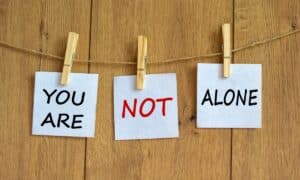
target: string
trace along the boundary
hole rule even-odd
[[[278,40],[283,38],[300,32],[300,28],[295,30],[279,35],[266,39],[258,41],[233,49],[232,48],[232,53],[236,53],[244,50],[252,48]],[[202,58],[208,58],[222,56],[223,52],[216,52],[212,53],[204,54],[202,55],[185,57],[177,58],[166,59],[158,61],[152,61],[146,63],[148,64],[161,64],[178,62],[182,62],[193,61]],[[33,54],[45,57],[50,59],[57,60],[64,60],[64,57],[56,55],[49,53],[41,52],[37,50],[26,48],[16,46],[6,42],[0,40],[0,44],[1,46],[24,52]],[[92,60],[91,59],[87,60],[75,59],[74,62],[80,63],[84,63],[110,65],[114,64],[117,65],[134,65],[136,64],[135,60],[129,61],[112,61],[108,62]]]

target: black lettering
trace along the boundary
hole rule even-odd
[[[227,106],[231,105],[231,104],[233,101],[235,97],[235,93],[232,89],[228,89],[230,90],[227,90],[224,96],[224,104]],[[227,97],[230,92],[231,92],[232,96],[229,102],[227,102]]]
[[[55,123],[53,121],[52,117],[51,112],[49,112],[46,117],[41,124],[41,126],[43,126],[47,123],[51,123],[52,127],[56,128],[55,127]]]
[[[237,95],[236,106],[240,105],[239,104],[239,99],[241,101],[243,105],[246,105],[247,93],[247,89],[245,89],[244,92],[244,97],[242,97],[242,95],[240,91],[241,90],[238,90]]]
[[[60,127],[60,123],[64,124],[67,128],[71,127],[65,122],[69,119],[69,115],[64,113],[60,113],[58,117],[58,120],[57,127]]]
[[[82,93],[80,102],[78,103],[75,102],[75,96],[76,92],[74,91],[72,95],[72,103],[77,106],[81,105],[84,101],[85,96],[85,92]]]
[[[207,101],[209,101],[212,106],[213,104],[213,103],[211,99],[211,95],[210,94],[209,89],[207,89],[204,97],[201,104],[202,105]]]
[[[249,100],[249,106],[257,105],[257,102],[253,102],[251,101],[257,98],[257,96],[252,94],[253,93],[258,92],[258,89],[252,89],[252,91],[251,89],[249,93],[250,93],[249,97],[250,95]]]
[[[75,123],[79,123],[83,122],[80,120],[76,120],[76,117],[83,117],[83,115],[81,114],[79,115],[73,115],[73,120],[71,128],[74,129],[82,128],[82,126],[75,126]]]
[[[47,104],[50,104],[50,99],[53,94],[55,94],[56,91],[57,93],[57,89],[56,89],[51,93],[49,94],[46,89],[43,89],[43,91],[47,96]]]
[[[60,105],[65,104],[68,100],[70,96],[70,93],[68,91],[64,90],[63,90],[61,91],[60,91],[56,97],[56,103]],[[65,93],[66,95],[65,99],[62,101],[60,99],[62,93]]]
[[[221,101],[218,102],[217,100],[218,94],[218,90],[216,88],[215,93],[215,105],[222,105],[224,103]]]

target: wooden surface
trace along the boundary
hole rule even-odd
[[[265,180],[300,179],[300,103],[299,99],[300,79],[300,55],[299,48],[300,35],[294,35],[281,40],[237,53],[233,59],[233,63],[263,63],[263,129],[196,129],[196,62],[222,63],[222,57],[211,59],[205,59],[194,62],[147,66],[147,73],[162,73],[173,72],[177,73],[180,128],[180,139],[121,141],[114,141],[112,81],[115,75],[136,74],[136,65],[90,65],[77,63],[73,65],[72,72],[87,72],[100,74],[97,111],[96,136],[89,139],[37,136],[31,136],[34,77],[35,71],[60,71],[64,62],[52,60],[2,47],[0,47],[0,76],[1,80],[0,113],[1,118],[0,133],[0,179],[28,179],[32,180],[75,179],[106,179],[133,179],[142,180],[173,179],[198,179],[242,180],[246,179]],[[214,0],[210,1],[200,0],[101,0],[97,1],[67,0],[27,0],[0,0],[0,40],[25,47],[64,56],[68,32],[79,32],[79,39],[76,54],[81,59],[91,59],[99,61],[136,61],[138,35],[145,35],[148,39],[148,61],[159,61],[163,59],[199,55],[205,53],[221,51],[221,27],[223,23],[229,22],[233,23],[233,46],[237,47],[299,28],[300,2],[275,0],[266,1],[254,0]]]
[[[290,179],[295,180],[300,179],[300,98],[300,54],[299,50],[300,40],[300,35],[294,35],[287,38],[262,46],[251,49],[238,54],[234,58],[234,63],[261,63],[263,72],[263,111],[262,115],[263,121],[261,130],[233,130],[232,141],[232,179],[253,180],[277,180]],[[235,14],[234,46],[237,47],[254,41],[258,39],[262,39],[300,28],[300,1],[283,1],[279,0],[267,1],[263,1],[257,0],[249,1],[235,0]]]

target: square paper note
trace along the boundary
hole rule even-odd
[[[64,86],[60,85],[61,73],[51,72],[36,72],[35,80],[34,104],[32,134],[37,135],[64,136],[87,137],[94,137],[95,122],[96,114],[96,109],[98,78],[98,74],[71,73],[69,78],[69,83]]]
[[[145,80],[145,88],[142,90],[136,90],[136,76],[120,76],[114,78],[114,110],[115,132],[115,139],[118,140],[141,139],[166,138],[178,137],[178,118],[177,99],[176,78],[176,74],[155,74],[151,75],[146,75]]]
[[[223,78],[223,65],[219,64],[198,64],[197,91],[197,128],[261,128],[261,64],[231,64],[231,74],[229,78]]]

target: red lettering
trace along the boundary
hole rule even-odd
[[[165,98],[156,99],[157,102],[162,102],[162,115],[165,116],[166,114],[166,101],[170,101],[174,99],[171,97],[167,97]]]
[[[122,114],[122,118],[125,118],[125,110],[127,109],[129,113],[130,113],[132,117],[135,117],[136,113],[136,110],[137,100],[135,97],[134,101],[133,110],[131,109],[130,108],[128,104],[127,100],[123,100],[123,105]]]
[[[145,98],[141,104],[139,111],[141,116],[143,117],[147,117],[151,115],[153,112],[155,108],[155,101],[151,98],[146,98],[146,100]],[[147,102],[151,102],[152,106],[151,104],[151,109],[146,113],[143,112],[143,108],[146,103]]]
[[[140,116],[144,118],[148,117],[154,112],[156,105],[156,103],[161,103],[161,110],[162,116],[166,116],[166,111],[167,103],[168,101],[172,101],[174,99],[171,97],[161,98],[155,99],[151,98],[147,97],[149,98],[145,98],[139,106],[139,110]],[[127,110],[132,117],[136,117],[137,102],[137,98],[135,98],[133,102],[133,107],[132,107],[128,104],[127,100],[123,100],[122,114],[122,118],[124,119],[126,115],[126,112]],[[144,106],[148,103],[150,109],[146,112],[145,111]]]

